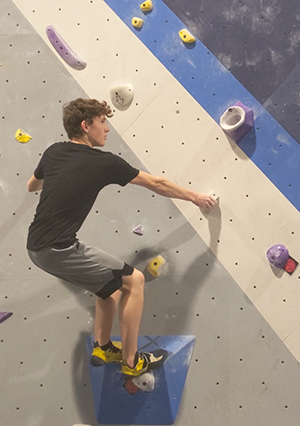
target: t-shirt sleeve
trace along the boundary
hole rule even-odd
[[[111,160],[111,164],[109,168],[110,179],[110,183],[114,184],[118,184],[122,186],[126,185],[139,174],[139,170],[135,168],[128,163],[123,159],[122,158],[117,156],[117,155],[112,154]]]
[[[42,179],[44,178],[43,169],[42,162],[43,164],[43,158],[42,158],[34,171],[34,176],[38,179]]]
[[[38,179],[44,179],[44,166],[46,161],[47,155],[48,157],[48,152],[52,149],[53,145],[49,147],[44,151],[44,152],[35,170],[34,171],[34,176]]]

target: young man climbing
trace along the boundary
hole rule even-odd
[[[122,362],[122,374],[136,376],[161,365],[165,358],[165,352],[160,350],[151,352],[137,352],[137,343],[144,302],[144,276],[140,271],[98,248],[88,246],[77,239],[77,234],[93,205],[101,189],[110,184],[117,184],[124,186],[129,183],[142,186],[163,196],[189,201],[202,208],[211,209],[216,201],[210,196],[185,189],[164,178],[154,176],[134,168],[121,158],[111,153],[95,149],[105,145],[109,129],[106,118],[112,116],[111,110],[105,101],[78,98],[63,107],[63,124],[70,140],[52,144],[44,153],[27,185],[30,192],[42,190],[34,219],[29,228],[27,247],[29,256],[35,265],[58,278],[66,280],[95,294],[96,298],[94,332],[95,338],[94,347],[91,357],[91,363],[96,366],[111,362]],[[118,305],[122,347],[118,347],[110,341],[113,320]]]

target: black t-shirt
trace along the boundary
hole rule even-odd
[[[117,184],[124,186],[137,176],[139,171],[130,165],[123,159],[111,153],[80,144],[69,142],[60,142],[52,145],[45,151],[34,173],[36,179],[44,179],[43,187],[34,219],[29,228],[27,246],[29,250],[37,251],[44,247],[50,246],[58,248],[64,248],[70,246],[77,240],[76,235],[92,207],[100,190],[110,184]]]

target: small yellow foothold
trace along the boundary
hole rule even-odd
[[[137,17],[133,17],[132,20],[132,25],[137,28],[141,28],[143,24],[143,19]]]
[[[164,258],[160,255],[159,255],[153,259],[148,263],[147,268],[151,275],[155,277],[161,276],[160,275],[166,262],[165,262]]]
[[[144,12],[151,11],[153,9],[153,5],[151,0],[148,0],[144,2],[140,5],[141,10]]]
[[[187,29],[183,29],[179,31],[179,35],[183,42],[188,43],[193,43],[195,42],[195,38]]]
[[[20,142],[23,143],[27,143],[32,137],[27,133],[23,130],[19,128],[15,134],[15,138]]]

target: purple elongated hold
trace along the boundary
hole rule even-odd
[[[46,29],[46,33],[49,40],[52,45],[57,52],[61,57],[68,65],[74,69],[79,70],[83,70],[87,65],[86,61],[80,58],[70,47],[59,34],[52,25],[48,25]]]
[[[6,312],[0,311],[0,323],[3,322],[10,317],[13,313],[11,312]]]

